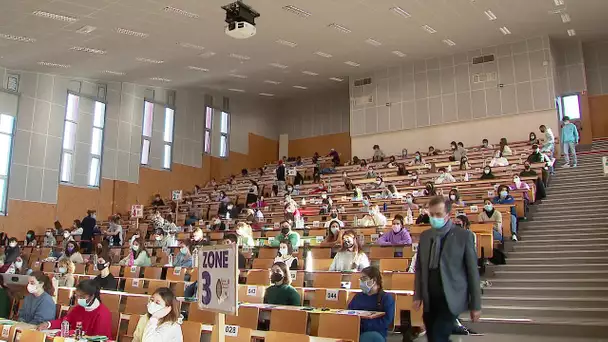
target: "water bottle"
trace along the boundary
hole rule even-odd
[[[358,217],[355,215],[353,219],[354,221],[353,220],[354,227],[358,227]]]
[[[387,212],[387,206],[386,202],[384,202],[383,207],[383,211],[386,212]]]
[[[84,334],[82,328],[82,322],[77,322],[76,327],[74,334],[74,338],[77,340],[80,340]]]
[[[173,253],[171,253],[170,255],[169,253],[168,264],[173,265],[174,257]]]
[[[70,325],[68,321],[66,320],[64,320],[61,324],[60,336],[63,337],[69,337]]]

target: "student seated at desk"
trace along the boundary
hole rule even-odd
[[[74,287],[75,279],[73,274],[75,270],[75,264],[67,258],[59,260],[57,264],[57,270],[60,275],[55,275],[55,279],[57,279],[57,286],[62,287]]]
[[[355,310],[385,312],[384,316],[372,319],[361,319],[360,324],[360,342],[379,342],[386,341],[389,326],[393,323],[395,311],[395,302],[394,298],[383,290],[382,275],[378,268],[374,266],[368,266],[362,270],[359,280],[359,285],[362,292],[355,295],[348,305],[348,310]]]
[[[105,305],[101,303],[100,296],[100,289],[98,283],[90,279],[81,281],[76,287],[75,296],[77,305],[71,308],[65,317],[40,324],[37,330],[56,329],[60,329],[62,322],[67,321],[70,325],[70,329],[74,329],[79,322],[81,322],[83,330],[89,336],[104,336],[111,340],[112,336],[112,314]]]
[[[512,156],[513,154],[513,153],[509,146],[506,138],[501,138],[500,141],[499,146],[500,146],[499,150],[501,154],[501,156],[505,157]]]
[[[342,238],[342,248],[337,252],[329,269],[329,271],[335,271],[346,272],[359,271],[370,265],[369,260],[363,251],[357,238],[355,231],[349,230],[344,232]]]
[[[422,157],[420,152],[418,151],[417,151],[414,156],[414,159],[410,161],[409,166],[422,165],[426,164],[425,163],[425,161]]]
[[[237,244],[238,240],[237,236],[234,234],[225,234],[223,241],[222,239],[222,244],[227,245],[233,244]],[[244,256],[241,252],[238,252],[238,267],[239,269],[243,269],[245,268],[246,260]]]
[[[492,199],[492,203],[497,204],[506,204],[510,205],[515,204],[515,199],[509,194],[510,190],[508,186],[504,185],[500,185],[498,189],[498,195]],[[517,241],[517,224],[516,209],[514,205],[510,210],[511,216],[511,233],[512,233],[511,237],[513,241]]]
[[[391,231],[386,232],[377,240],[377,244],[382,245],[411,245],[412,241],[411,237],[408,231],[404,225],[404,220],[403,216],[399,215],[395,215],[393,219]]]
[[[274,260],[274,263],[282,262],[291,270],[298,270],[298,263],[297,258],[293,256],[293,249],[290,243],[286,242],[280,242],[279,249],[277,255]]]
[[[110,271],[110,261],[99,257],[97,261],[96,269],[100,272],[93,280],[97,282],[100,288],[104,290],[116,290],[118,286],[118,283],[116,279]]]
[[[236,232],[238,236],[238,245],[241,246],[253,247],[254,245],[253,232],[251,226],[244,222],[239,222],[236,226]]]
[[[494,146],[490,144],[489,145],[488,139],[485,139],[485,137],[482,141],[481,149],[494,149]]]
[[[536,189],[535,195],[536,201],[541,200],[546,198],[546,193],[545,184],[543,181],[542,177],[538,177],[537,172],[531,169],[531,163],[525,160],[524,165],[524,170],[520,172],[519,177],[536,177],[535,181],[535,185]],[[546,171],[548,176],[548,172],[545,170],[543,170],[543,175]]]
[[[282,241],[289,241],[293,249],[297,249],[299,245],[300,241],[300,237],[299,233],[291,230],[291,224],[287,221],[283,221],[280,223],[281,233],[275,237],[275,239],[271,243],[271,247],[278,247]]]
[[[165,205],[164,202],[161,197],[160,194],[156,194],[153,201],[151,203],[152,206],[163,206]]]
[[[49,321],[55,318],[56,307],[52,295],[54,291],[50,278],[40,271],[34,271],[28,278],[27,290],[30,294],[25,297],[18,314],[18,321],[30,324],[38,325],[43,322]]]
[[[336,220],[328,221],[329,225],[325,227],[327,227],[327,232],[324,241],[319,245],[324,246],[330,246],[340,245],[342,242],[342,231],[343,223],[341,224]]]
[[[502,215],[499,211],[494,209],[491,199],[487,198],[484,201],[484,206],[483,210],[479,213],[478,218],[478,222],[482,223],[485,222],[493,222],[493,239],[503,242],[502,231]]]
[[[26,234],[26,238],[24,244],[26,246],[34,247],[38,246],[38,243],[35,236],[35,232],[33,230],[29,230]]]
[[[509,162],[507,158],[500,151],[496,151],[494,158],[491,159],[489,166],[492,167],[501,167],[508,166]]]
[[[181,327],[178,321],[180,314],[179,308],[180,304],[171,289],[163,287],[157,289],[151,297],[147,307],[148,314],[140,316],[136,329],[133,334],[133,338],[132,342],[183,342],[183,337]]]
[[[384,152],[379,148],[379,145],[374,145],[373,147],[374,153],[372,159],[373,162],[381,162],[384,160],[385,156]]]
[[[69,241],[67,244],[65,249],[60,259],[66,258],[73,262],[74,263],[79,264],[83,264],[84,260],[81,253],[80,254],[78,243],[74,241]]]
[[[483,173],[480,178],[480,180],[495,179],[496,177],[492,172],[492,168],[489,166],[485,166],[483,172]]]
[[[454,206],[464,206],[465,204],[465,202],[461,200],[459,193],[457,189],[454,188],[450,190],[449,194],[448,199],[452,204]]]
[[[382,196],[387,199],[399,199],[403,197],[398,191],[395,185],[394,184],[391,184],[382,192]]]
[[[463,214],[459,215],[454,218],[454,223],[456,226],[460,226],[462,228],[466,230],[470,230],[471,223],[467,216]]]
[[[17,260],[21,254],[21,250],[15,237],[11,237],[8,241],[8,245],[9,246],[5,247],[2,263],[3,263],[0,269],[0,273],[5,273]]]
[[[428,181],[428,182],[425,183],[425,188],[423,191],[423,195],[426,196],[432,197],[437,195],[435,187],[433,182]]]
[[[286,264],[282,262],[275,262],[271,268],[271,281],[272,285],[266,289],[263,301],[264,304],[282,305],[290,305],[297,306],[301,305],[301,297],[294,287],[291,286],[292,278],[291,280],[291,275]]]
[[[444,168],[443,167],[438,169],[439,175],[436,179],[435,182],[436,185],[447,183],[455,183],[456,181],[454,177]]]
[[[526,182],[522,182],[519,176],[515,175],[513,178],[513,184],[509,186],[510,191],[511,190],[526,190],[523,192],[524,204],[524,220],[526,217],[527,212],[528,214],[528,207],[530,203],[529,193],[530,187]]]
[[[434,150],[436,149],[432,146],[429,146],[427,154],[427,156],[434,156],[438,155],[440,151],[438,150]]]
[[[409,182],[409,186],[420,186],[421,184],[418,173],[417,171],[413,171],[411,174]]]
[[[464,171],[473,169],[469,162],[467,156],[463,156],[460,161],[459,170]]]
[[[419,208],[418,204],[415,204],[413,195],[411,193],[407,193],[405,196],[405,203],[404,208],[405,210],[410,209],[411,211],[418,210]]]
[[[179,243],[180,249],[175,258],[173,262],[173,267],[193,267],[193,260],[192,255],[190,249],[190,245],[189,241],[185,240]]]
[[[45,232],[45,236],[43,240],[43,247],[54,247],[57,245],[57,241],[55,237],[54,237],[51,229],[49,227]]]
[[[128,255],[119,262],[119,266],[130,266],[128,267],[135,266],[144,267],[151,266],[151,260],[147,252],[144,247],[142,239],[138,238],[139,239],[135,239],[131,245],[131,249]]]

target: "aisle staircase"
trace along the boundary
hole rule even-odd
[[[483,301],[482,322],[476,324],[466,323],[474,330],[484,333],[502,333],[553,336],[585,337],[595,339],[608,338],[608,177],[604,176],[601,164],[602,154],[579,155],[579,168],[563,169],[559,164],[547,190],[547,198],[540,204],[534,206],[530,221],[520,223],[520,241],[516,243],[508,242],[506,249],[508,256],[507,265],[490,267],[486,277],[492,285],[484,289]],[[605,146],[597,146],[596,152]]]

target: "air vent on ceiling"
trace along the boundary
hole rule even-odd
[[[362,78],[364,79],[359,79],[354,81],[354,86],[357,87],[367,85],[372,83],[372,79],[370,78]]]
[[[493,55],[486,55],[484,56],[474,57],[472,61],[472,64],[480,64],[489,62],[493,62],[495,60],[495,56]]]

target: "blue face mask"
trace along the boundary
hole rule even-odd
[[[87,302],[87,299],[83,298],[79,298],[76,303],[82,307],[86,307],[85,308],[89,306]]]
[[[374,284],[373,285],[373,280],[370,286],[368,283],[371,280],[366,281],[360,280],[360,288],[364,294],[369,294]]]
[[[506,198],[508,194],[508,192],[506,191],[501,191],[500,193],[500,197],[502,198]]]
[[[445,224],[445,218],[443,218],[429,217],[431,227],[435,229],[439,229],[443,227]]]
[[[493,205],[492,204],[488,204],[484,206],[484,209],[487,211],[492,211],[493,207]]]

